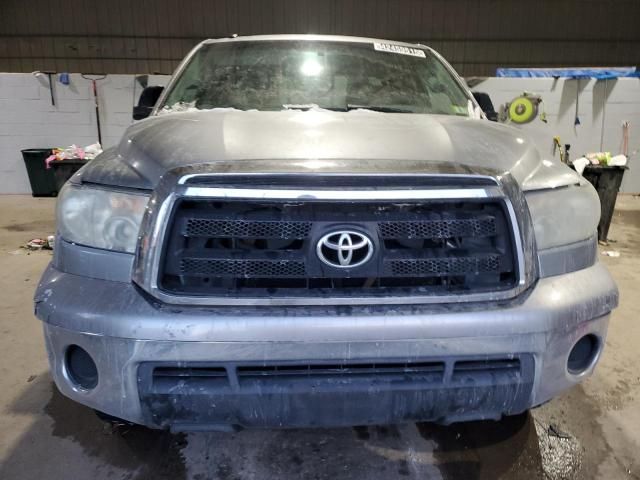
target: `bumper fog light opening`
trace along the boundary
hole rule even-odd
[[[96,387],[98,383],[98,375],[97,366],[87,351],[76,345],[70,345],[67,349],[65,355],[65,368],[68,379],[75,387],[85,390],[90,390]]]
[[[570,374],[575,375],[579,375],[583,373],[591,367],[592,367],[600,349],[600,341],[596,335],[592,334],[588,334],[579,339],[574,345],[569,354],[567,362],[567,369]]]

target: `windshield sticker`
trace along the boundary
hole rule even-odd
[[[425,50],[420,49],[407,47],[398,45],[382,43],[374,43],[374,50],[381,51],[406,55],[424,58],[426,58]]]

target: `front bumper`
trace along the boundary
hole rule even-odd
[[[591,374],[600,355],[578,376],[567,372],[567,359],[572,346],[585,335],[592,334],[604,345],[610,311],[617,305],[619,292],[604,266],[598,265],[565,275],[541,279],[515,302],[478,305],[434,305],[338,307],[178,307],[153,303],[132,284],[94,279],[47,269],[36,292],[36,314],[43,322],[52,375],[60,391],[72,399],[114,416],[149,426],[182,429],[209,429],[231,424],[251,427],[364,424],[427,420],[443,422],[491,418],[519,412],[546,401]],[[370,381],[315,378],[308,382],[287,380],[268,384],[256,382],[245,388],[233,373],[238,365],[307,364],[342,364],[429,362],[443,365],[442,381],[425,376],[410,385],[403,379],[374,376]],[[229,373],[228,384],[176,384],[172,391],[161,391],[149,383],[155,365],[212,369]],[[452,376],[457,361],[519,358],[521,370],[517,377],[493,373],[451,384]],[[96,361],[100,382],[89,392],[75,386],[66,371],[65,354],[68,345],[80,345]]]

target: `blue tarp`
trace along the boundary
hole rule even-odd
[[[640,72],[636,71],[636,67],[598,67],[594,68],[497,68],[497,77],[526,78],[564,78],[579,79],[594,78],[600,80],[624,77],[640,77]]]

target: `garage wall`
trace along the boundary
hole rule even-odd
[[[228,36],[234,34],[310,33],[367,36],[426,43],[442,53],[462,75],[493,76],[498,66],[615,66],[640,64],[640,0],[270,0],[64,0],[0,0],[0,71],[23,72],[42,70],[94,73],[170,73],[188,50],[202,39]]]
[[[571,143],[573,159],[583,153],[600,150],[602,115],[606,118],[602,145],[605,150],[618,154],[622,136],[622,121],[631,121],[630,150],[631,154],[630,167],[623,184],[623,191],[640,193],[640,79],[622,79],[605,81],[581,80],[579,94],[579,116],[581,125],[574,127],[576,91],[579,83],[574,80],[488,78],[473,88],[490,94],[496,107],[527,91],[542,94],[548,119],[547,125],[536,119],[526,126],[516,126],[524,131],[534,140],[541,152],[552,158],[552,137],[559,134],[564,143]],[[95,114],[90,82],[77,74],[70,75],[70,86],[54,83],[56,104],[52,107],[47,77],[35,77],[30,74],[0,74],[0,193],[29,193],[30,189],[20,149],[65,146],[75,143],[82,146],[97,142]],[[141,90],[133,75],[110,75],[98,82],[104,147],[115,145],[131,121],[132,107]],[[165,85],[169,76],[150,76],[149,84]]]
[[[550,159],[553,154],[553,136],[560,136],[563,144],[571,144],[570,156],[575,159],[588,152],[609,151],[613,154],[621,153],[622,135],[622,123],[628,120],[631,124],[629,146],[629,170],[625,175],[622,187],[623,192],[640,193],[640,78],[622,78],[615,80],[582,80],[539,78],[489,78],[474,86],[473,90],[489,93],[496,108],[527,91],[541,95],[543,99],[548,122],[544,123],[538,118],[528,124],[520,126],[513,124],[515,128],[521,129],[534,140],[540,151]],[[576,98],[578,98],[578,111],[579,125],[574,125],[576,113]],[[555,158],[560,161],[557,152]]]
[[[97,142],[97,130],[94,104],[90,81],[82,78],[79,74],[70,74],[70,83],[67,87],[54,80],[54,95],[57,105],[52,107],[47,76],[37,77],[30,74],[5,74],[0,74],[0,193],[30,193],[30,188],[20,150],[28,148],[49,148],[59,146],[65,147],[74,143],[82,147]],[[131,121],[132,107],[141,90],[133,75],[110,75],[98,82],[103,142],[105,147],[115,145]],[[169,77],[163,76],[151,76],[148,84],[165,85]]]

